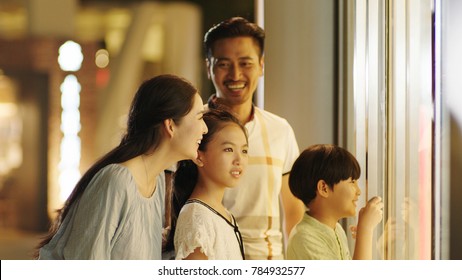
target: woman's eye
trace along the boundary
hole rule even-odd
[[[233,149],[231,148],[225,148],[224,151],[227,152],[233,152]]]

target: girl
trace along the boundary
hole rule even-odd
[[[175,216],[181,210],[174,230],[174,245],[177,259],[244,259],[244,252],[242,240],[238,227],[234,218],[222,204],[225,188],[235,186],[242,175],[248,160],[247,154],[248,144],[246,130],[232,114],[226,111],[212,110],[204,113],[204,119],[209,131],[204,137],[199,147],[198,157],[194,162],[190,160],[179,162],[177,170],[174,175],[174,196],[173,207]]]
[[[203,135],[208,131],[202,118],[203,112],[202,100],[195,87],[185,80],[174,75],[161,75],[144,82],[137,91],[131,105],[126,132],[119,145],[100,159],[84,174],[61,210],[49,233],[39,245],[39,259],[161,259],[161,251],[165,190],[164,170],[180,160],[197,158],[197,150]]]

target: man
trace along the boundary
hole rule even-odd
[[[253,105],[252,98],[257,86],[259,77],[263,76],[264,56],[264,41],[265,33],[259,26],[239,17],[235,17],[222,22],[210,29],[205,35],[204,42],[208,77],[213,81],[216,92],[209,100],[207,106],[211,108],[221,106],[233,112],[249,131],[249,160],[248,167],[238,186],[225,192],[223,203],[236,217],[244,240],[246,259],[284,259],[283,239],[287,236],[294,225],[299,222],[304,212],[304,206],[302,202],[293,196],[288,187],[288,175],[295,160],[299,154],[299,150],[293,130],[286,120]],[[284,220],[279,219],[282,212]],[[282,229],[285,225],[285,236]],[[280,201],[283,207],[280,211]]]

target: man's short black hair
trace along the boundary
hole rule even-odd
[[[265,33],[263,29],[256,24],[248,21],[247,19],[240,17],[233,17],[215,25],[208,30],[204,37],[204,49],[206,58],[209,60],[212,54],[212,50],[214,43],[218,40],[227,38],[244,37],[250,37],[254,39],[258,45],[260,49],[260,59],[264,52],[264,45]]]

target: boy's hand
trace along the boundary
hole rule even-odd
[[[350,227],[350,231],[353,239],[356,239],[357,233],[357,226],[355,225],[351,225]]]
[[[367,202],[366,206],[362,208],[359,212],[358,219],[358,228],[363,227],[372,230],[377,226],[377,224],[381,222],[383,215],[383,203],[381,197],[376,196],[371,199]]]

